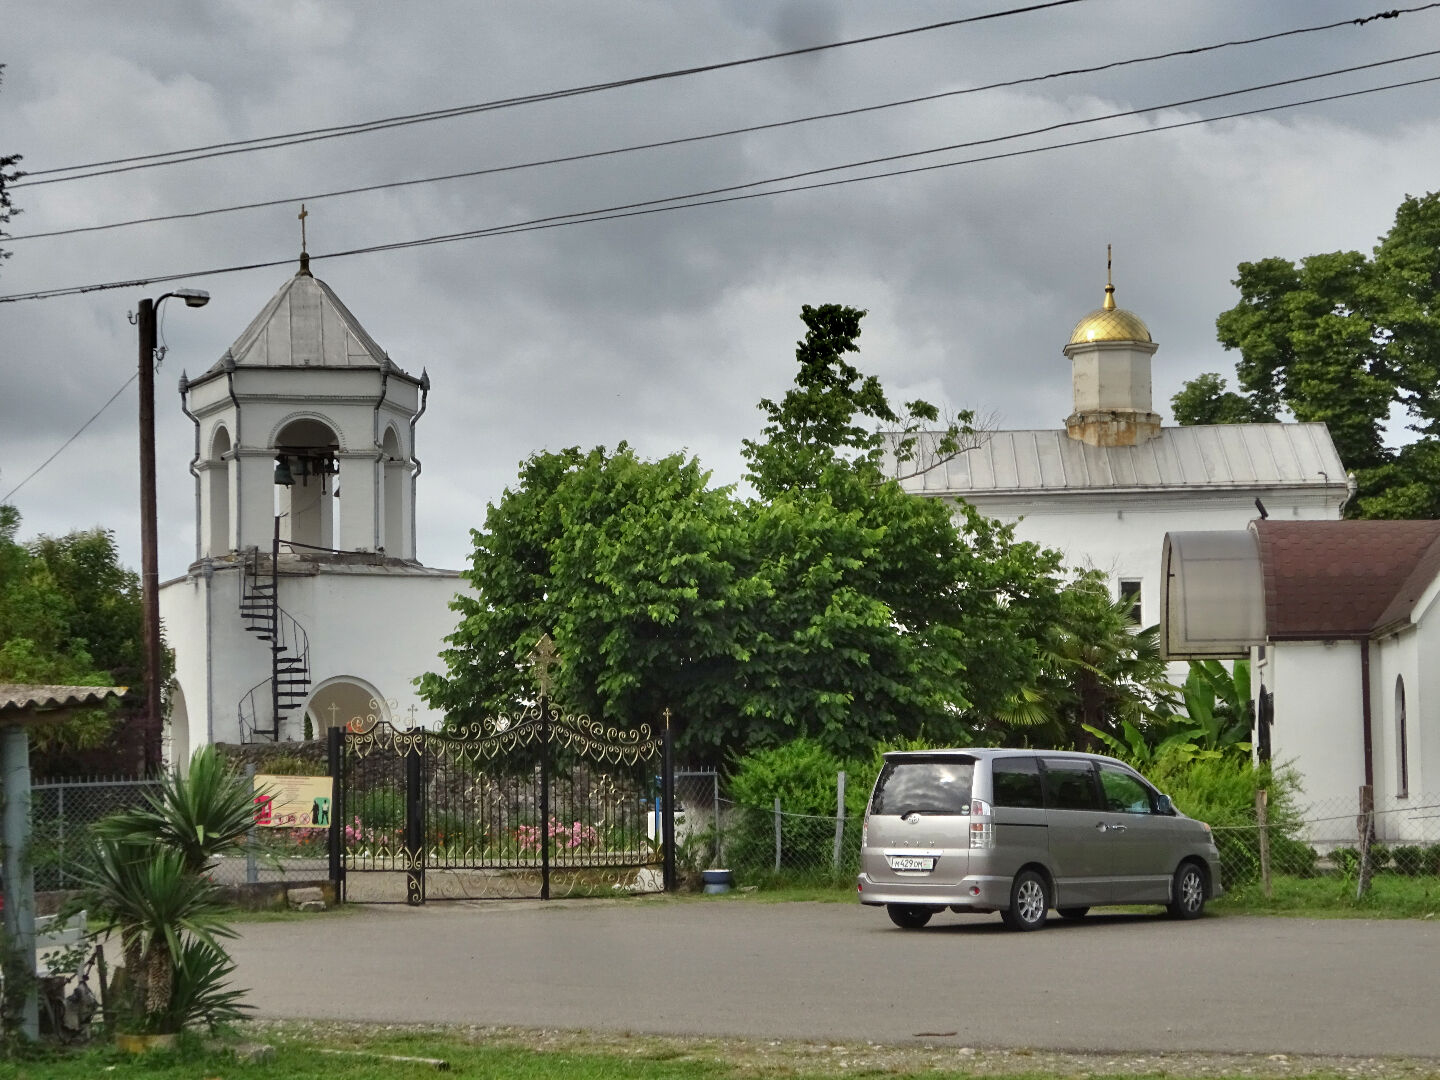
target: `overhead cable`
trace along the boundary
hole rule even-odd
[[[1072,5],[1086,0],[1048,0],[1040,3],[830,43],[605,82],[351,124],[234,141],[178,150],[27,172],[27,180],[11,185],[12,189],[65,182],[204,159],[342,137],[512,107],[651,83],[897,38]]]
[[[994,90],[1098,72],[1305,34],[1362,24],[1377,18],[1394,18],[1405,12],[1396,10],[1362,19],[1345,20],[1129,59],[1008,80],[883,103],[696,135],[434,176],[381,183],[195,211],[159,215],[95,225],[74,227],[6,237],[9,242],[58,237],[178,220],[184,220],[299,203],[313,203],[327,199],[569,163],[736,136],[822,120],[839,118]],[[1409,13],[1440,7],[1439,2],[1404,10]]]
[[[820,189],[1025,156],[1263,114],[1439,82],[1437,75],[1184,121],[976,157],[829,180],[766,191],[707,196],[777,183],[795,177],[842,170],[893,159],[874,159],[726,187],[588,211],[580,211],[429,237],[367,246],[309,256],[311,263],[334,259],[562,227],[593,222],[641,216]],[[134,287],[293,265],[293,257],[209,269],[42,290],[0,296],[0,303],[13,303]],[[1051,126],[1065,127],[1173,107],[1161,106]],[[1022,137],[1030,132],[966,144],[957,144],[949,149]],[[912,157],[941,151],[932,149],[893,157]],[[1215,97],[1232,96],[1246,91],[1233,91]]]

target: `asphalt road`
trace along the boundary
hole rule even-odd
[[[1097,914],[1078,924],[1053,921],[1039,934],[1004,931],[998,917],[942,914],[923,932],[894,930],[882,910],[844,904],[739,902],[728,898],[708,901],[498,901],[433,903],[425,907],[369,906],[342,916],[242,925],[231,950],[261,1016],[396,1022],[433,1022],[642,1032],[1084,1051],[1194,1051],[1440,1057],[1440,926],[1435,922],[1225,917],[1180,924],[1152,915]]]

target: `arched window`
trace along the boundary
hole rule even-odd
[[[1403,680],[1403,676],[1397,676],[1395,695],[1395,715],[1397,766],[1397,779],[1396,796],[1400,798],[1408,797],[1408,741],[1405,692]]]
[[[227,430],[222,426],[215,431],[206,473],[209,489],[209,533],[206,539],[206,553],[212,555],[223,554],[233,549],[230,538],[230,473],[231,463],[227,456],[231,451],[231,440]]]

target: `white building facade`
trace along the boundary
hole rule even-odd
[[[1242,529],[1258,514],[1257,499],[1274,519],[1337,519],[1349,495],[1345,473],[1327,429],[1321,424],[1264,424],[1164,427],[1152,407],[1150,365],[1158,347],[1138,315],[1115,306],[1113,285],[1107,285],[1104,305],[1079,321],[1063,351],[1071,363],[1074,407],[1063,428],[989,432],[976,447],[903,482],[906,489],[924,497],[961,498],[986,515],[1016,525],[1016,536],[1061,551],[1071,568],[1101,570],[1110,580],[1114,597],[1132,597],[1142,626],[1159,620],[1161,548],[1166,532],[1194,529]]]
[[[327,728],[377,717],[400,726],[438,726],[442,718],[416,696],[413,679],[440,666],[438,655],[456,620],[448,604],[465,585],[458,572],[425,567],[417,560],[415,500],[421,465],[415,451],[415,430],[428,402],[429,375],[413,376],[395,365],[324,282],[313,277],[303,254],[299,272],[283,285],[216,365],[194,380],[181,377],[182,408],[195,424],[196,559],[184,576],[161,585],[160,604],[168,642],[176,654],[175,688],[168,733],[171,760],[183,760],[197,747],[214,742],[290,741],[323,737]]]

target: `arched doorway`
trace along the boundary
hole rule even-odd
[[[172,683],[170,690],[170,707],[165,729],[164,759],[169,768],[182,769],[188,764],[191,751],[188,708],[183,690],[178,681]]]
[[[375,687],[363,680],[352,676],[340,676],[325,681],[317,687],[306,706],[306,716],[312,736],[323,740],[331,727],[365,729],[378,721],[392,722],[392,706]]]
[[[1395,691],[1395,719],[1397,767],[1396,780],[1396,798],[1408,798],[1408,738],[1405,689],[1402,675],[1397,675]]]

